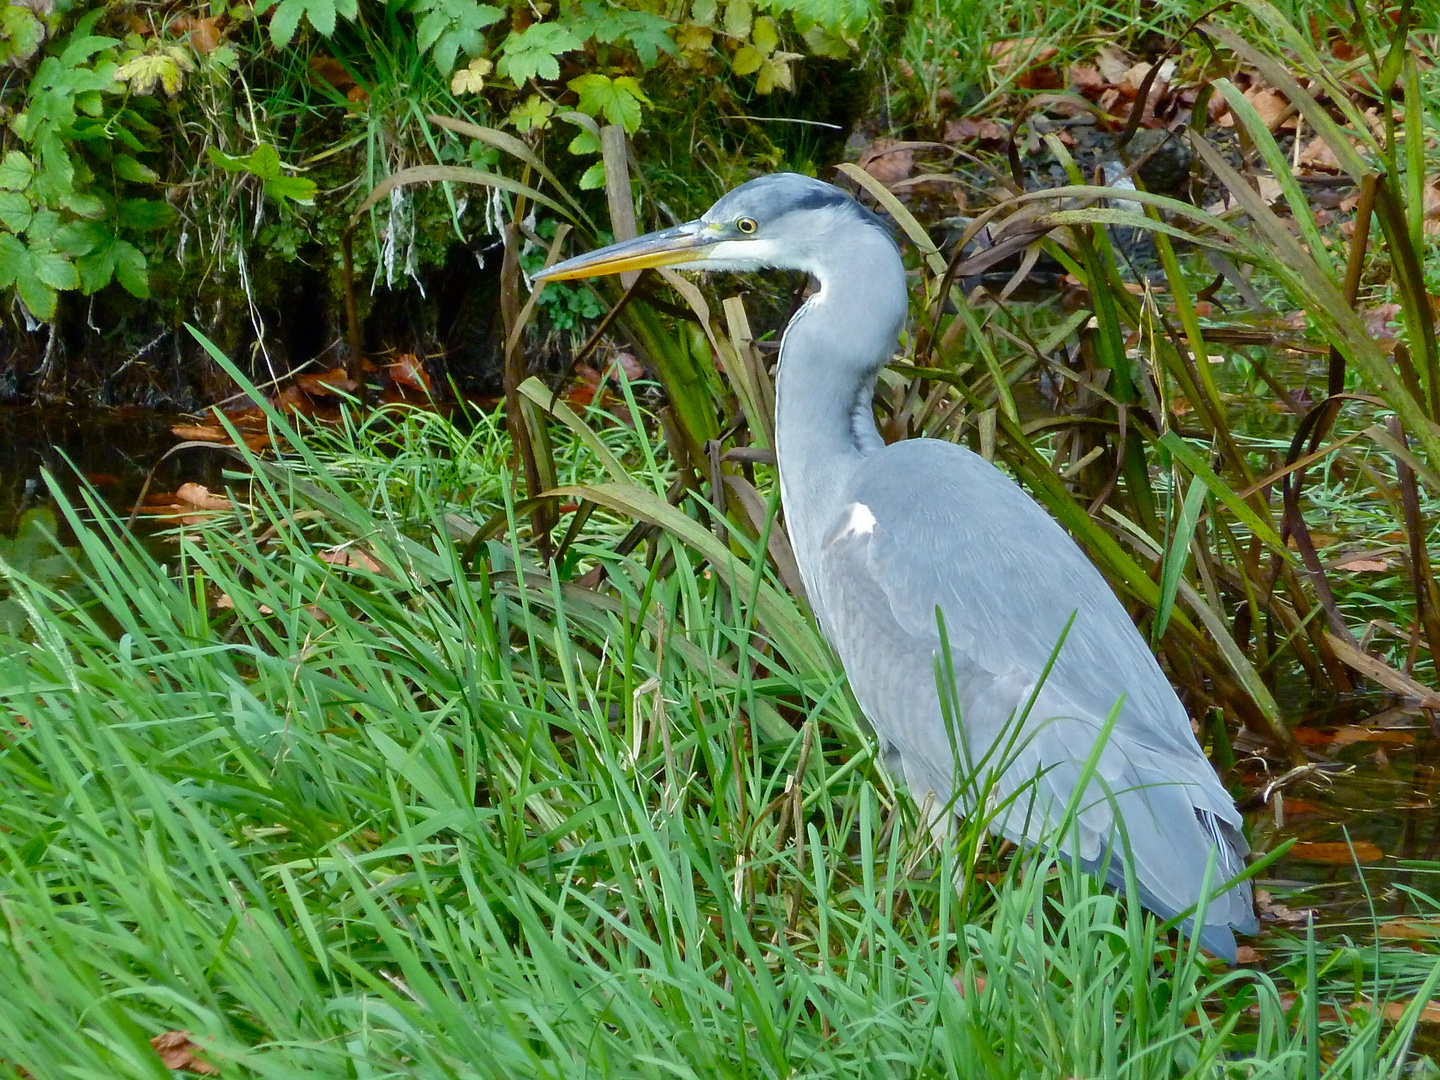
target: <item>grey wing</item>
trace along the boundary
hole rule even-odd
[[[975,810],[965,781],[1003,764],[990,799],[1017,797],[1008,812],[1000,812],[994,829],[1018,841],[1040,841],[1062,815],[1109,714],[1122,694],[1126,698],[1098,760],[1096,781],[1080,800],[1077,836],[1061,848],[1093,870],[1113,842],[1118,809],[1146,906],[1168,916],[1196,902],[1210,848],[1217,850],[1216,884],[1240,871],[1246,849],[1237,811],[1194,740],[1188,718],[1163,673],[1104,579],[1056,522],[995,468],[958,445],[918,439],[889,447],[864,462],[836,521],[826,530],[808,582],[821,627],[839,653],[856,696],[888,754],[917,799],[932,789],[942,804],[954,796],[960,814]],[[1254,922],[1247,887],[1212,901],[1203,930]],[[940,639],[937,608],[946,632],[958,724],[947,724],[936,681]],[[1233,952],[1228,929],[1214,929],[1206,945]],[[1043,684],[1040,679],[1073,615],[1074,620]],[[1035,697],[1018,735],[1010,722]],[[1110,877],[1124,878],[1117,859]]]

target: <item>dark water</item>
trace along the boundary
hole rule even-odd
[[[152,466],[155,470],[151,491],[168,492],[187,480],[218,487],[226,456],[216,451],[186,450],[161,460],[180,440],[170,433],[170,427],[182,418],[146,410],[114,409],[83,409],[60,406],[40,408],[0,408],[0,534],[12,535],[24,510],[52,501],[45,475],[49,474],[72,500],[88,484],[116,511],[128,515]]]

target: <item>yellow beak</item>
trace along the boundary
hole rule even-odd
[[[610,245],[604,248],[563,261],[535,275],[534,282],[545,282],[594,277],[650,268],[698,263],[706,259],[706,250],[720,238],[708,235],[706,226],[698,220]]]

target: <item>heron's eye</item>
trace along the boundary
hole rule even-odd
[[[754,234],[758,228],[758,223],[752,218],[746,217],[738,218],[735,224],[738,231],[744,234]]]

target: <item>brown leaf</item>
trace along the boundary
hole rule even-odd
[[[1259,963],[1262,958],[1262,954],[1252,946],[1243,944],[1236,947],[1236,964],[1252,964]]]
[[[1094,98],[1106,88],[1107,83],[1099,68],[1093,65],[1076,63],[1071,65],[1069,72],[1071,86],[1079,93],[1087,97]]]
[[[878,181],[888,187],[910,176],[914,166],[914,149],[898,140],[881,138],[871,143],[859,156],[858,165]]]
[[[338,547],[320,550],[317,554],[322,562],[344,568],[359,568],[378,575],[387,575],[385,567],[362,547],[342,545]]]
[[[1095,57],[1097,69],[1107,85],[1116,85],[1133,64],[1131,57],[1119,46],[1107,43],[1098,49]]]
[[[302,373],[296,376],[295,381],[306,393],[315,396],[333,396],[340,392],[352,393],[358,389],[359,385],[349,377],[345,369],[337,366],[323,373]]]
[[[1405,731],[1390,729],[1377,729],[1351,725],[1346,725],[1336,730],[1334,737],[1334,745],[1342,747],[1361,742],[1377,743],[1389,745],[1413,745],[1415,740],[1412,734]]]
[[[355,80],[341,61],[330,55],[322,53],[316,53],[309,58],[309,69],[314,82],[327,84],[343,92],[356,85]]]
[[[194,425],[178,424],[171,427],[171,433],[180,438],[189,440],[215,442],[226,444],[230,444],[230,436],[224,429],[214,425]]]
[[[203,1075],[215,1075],[220,1070],[196,1054],[202,1049],[194,1043],[188,1031],[171,1031],[153,1037],[150,1041],[152,1046],[158,1053],[162,1063],[171,1070],[181,1070]]]
[[[207,55],[215,51],[223,39],[223,26],[226,16],[221,15],[202,18],[180,16],[170,22],[169,29],[174,34],[188,33],[190,43],[197,53]]]
[[[1333,564],[1331,568],[1335,570],[1350,572],[1376,572],[1388,569],[1388,563],[1381,559],[1375,559],[1357,555]]]
[[[175,499],[179,502],[198,509],[209,510],[224,510],[233,508],[233,502],[225,497],[212,494],[206,486],[196,483],[188,482],[181,485],[175,493]]]
[[[1039,38],[1029,37],[1021,39],[1008,39],[991,43],[988,53],[1001,75],[1008,76],[1019,71],[1027,71],[1045,65],[1058,54],[1058,48],[1050,43],[1041,44]]]
[[[947,121],[942,139],[948,143],[976,140],[984,142],[1005,142],[1008,138],[1008,130],[993,119],[966,117]]]
[[[1258,913],[1267,920],[1287,925],[1305,925],[1314,914],[1314,909],[1294,909],[1286,905],[1276,902],[1268,891],[1262,889],[1255,892],[1255,904]]]
[[[1322,170],[1328,172],[1338,172],[1341,166],[1337,156],[1324,137],[1316,135],[1303,147],[1297,160],[1298,165],[1303,168]],[[1339,207],[1343,210],[1353,209],[1353,205],[1346,207],[1347,200],[1342,200]]]
[[[1440,922],[1413,918],[1403,918],[1388,921],[1379,925],[1377,931],[1379,937],[1388,939],[1411,940],[1430,940],[1440,936]]]
[[[1270,131],[1274,132],[1283,125],[1285,121],[1294,115],[1294,108],[1282,92],[1271,87],[1253,87],[1245,92],[1245,96]]]
[[[1348,864],[1354,862],[1375,862],[1385,857],[1383,851],[1376,845],[1368,841],[1356,841],[1351,843],[1341,842],[1298,842],[1292,845],[1288,852],[1291,857],[1305,861],[1335,864]]]
[[[1397,1022],[1401,1019],[1413,1000],[1393,1000],[1385,1003],[1380,1011],[1386,1020]],[[1417,1020],[1422,1023],[1435,1024],[1440,1023],[1440,1004],[1432,999],[1424,1004],[1421,1008]]]
[[[431,389],[431,381],[419,358],[411,353],[403,353],[385,367],[385,371],[398,387],[414,389],[428,396]]]

